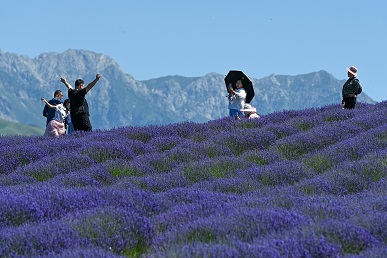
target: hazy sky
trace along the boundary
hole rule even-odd
[[[386,80],[383,76],[387,73],[387,0],[353,0],[349,1],[331,0],[318,1],[308,0],[238,0],[196,0],[192,1],[174,0],[154,1],[146,0],[76,0],[0,0],[0,28],[1,34],[0,49],[5,52],[27,55],[32,58],[47,52],[61,53],[68,49],[83,49],[105,54],[113,58],[124,71],[138,80],[145,80],[170,75],[180,75],[188,77],[202,76],[213,71],[225,75],[231,69],[242,70],[252,78],[260,79],[271,74],[286,75],[294,75],[326,70],[338,79],[347,79],[346,68],[352,65],[357,66],[359,70],[358,77],[366,93],[376,101],[387,100]]]

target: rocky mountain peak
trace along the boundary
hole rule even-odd
[[[228,115],[226,92],[224,81],[225,75],[210,73],[199,77],[167,76],[149,80],[137,81],[130,74],[126,74],[112,58],[104,54],[83,50],[70,49],[60,53],[44,53],[32,59],[26,56],[0,52],[0,88],[3,92],[0,98],[0,117],[14,121],[27,124],[45,126],[45,119],[42,115],[43,105],[40,101],[41,96],[50,99],[55,89],[67,90],[58,78],[64,75],[71,84],[78,78],[82,78],[86,84],[94,79],[96,73],[102,73],[102,78],[94,88],[88,93],[87,98],[89,104],[93,129],[105,129],[130,125],[138,125],[165,124],[185,121],[204,122]],[[261,115],[285,109],[301,109],[326,105],[341,102],[341,88],[344,82],[336,79],[326,71],[322,71],[293,76],[271,74],[261,79],[252,78],[255,90],[255,97],[251,103]],[[359,97],[359,101],[375,103],[364,91]]]

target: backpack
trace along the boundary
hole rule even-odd
[[[358,79],[353,80],[357,83],[358,87],[356,94],[356,95],[360,95],[358,94],[362,93],[362,86],[360,84]]]

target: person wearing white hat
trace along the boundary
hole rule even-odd
[[[244,103],[244,108],[239,111],[244,112],[246,118],[250,119],[254,119],[259,118],[261,117],[256,113],[256,108],[252,107],[250,104],[246,103],[245,105]]]
[[[349,78],[348,79],[343,86],[342,91],[342,100],[343,108],[348,109],[354,109],[356,104],[356,100],[357,94],[359,94],[361,87],[361,86],[358,79],[356,78],[358,70],[355,66],[350,66],[352,67],[347,68],[347,74]]]

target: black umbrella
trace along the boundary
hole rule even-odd
[[[251,80],[244,72],[236,70],[230,70],[226,76],[225,79],[226,89],[228,89],[230,85],[232,86],[235,91],[236,87],[236,81],[241,80],[247,95],[246,98],[246,103],[250,103],[252,99],[253,99],[255,95],[253,85]]]

